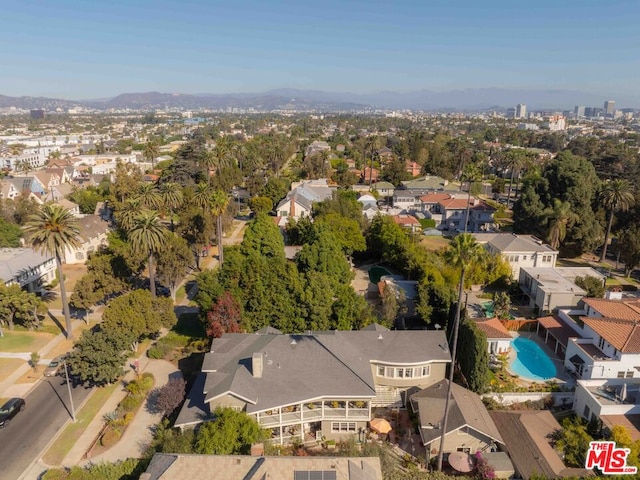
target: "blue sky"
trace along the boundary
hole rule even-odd
[[[189,93],[257,92],[282,87],[361,92],[488,87],[574,89],[616,97],[636,97],[640,72],[640,2],[611,0],[485,0],[301,1],[133,0],[0,0],[0,94],[53,96],[75,99],[107,97],[126,92],[155,91]]]

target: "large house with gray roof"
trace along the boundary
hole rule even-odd
[[[500,254],[510,265],[512,269],[512,277],[517,280],[520,276],[520,268],[525,267],[538,268],[542,267],[547,268],[555,268],[558,251],[552,248],[541,240],[531,235],[519,235],[511,233],[475,233],[474,236],[477,242],[482,245],[492,254]]]
[[[30,248],[0,248],[0,280],[6,285],[17,284],[29,292],[41,291],[42,286],[54,280],[56,265],[53,256],[39,252]]]
[[[297,220],[303,217],[310,217],[314,203],[323,201],[332,198],[333,192],[337,189],[329,186],[326,179],[318,179],[299,182],[294,182],[286,197],[276,206],[276,215],[281,218],[280,226],[286,226],[289,216]]]
[[[304,334],[283,334],[272,328],[249,334],[226,334],[212,341],[211,350],[205,356],[201,371],[174,425],[182,428],[211,419],[216,407],[228,407],[243,411],[255,418],[262,427],[270,430],[273,442],[285,443],[296,437],[306,442],[315,442],[316,438],[339,439],[352,435],[365,428],[372,417],[372,408],[380,406],[403,406],[408,388],[425,388],[443,379],[448,364],[451,360],[445,333],[440,331],[391,331],[378,325],[358,331],[308,332]]]

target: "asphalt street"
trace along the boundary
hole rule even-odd
[[[65,424],[70,417],[70,404],[67,386],[63,376],[47,377],[25,397],[26,408],[11,420],[10,424],[0,430],[0,444],[2,452],[0,456],[0,480],[17,480],[26,468],[42,454],[43,450]],[[76,407],[88,396],[90,389],[78,386],[72,389],[73,402]]]

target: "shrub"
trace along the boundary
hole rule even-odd
[[[143,392],[142,391],[140,384],[135,380],[133,380],[126,385],[125,389],[132,395],[139,395]]]
[[[63,468],[58,469],[48,469],[42,477],[42,480],[64,480],[68,478],[68,471]]]
[[[147,356],[152,359],[164,359],[171,350],[171,347],[169,347],[165,344],[159,344],[159,343],[149,348],[147,352]]]
[[[120,422],[121,425],[124,426],[128,425],[132,421],[135,416],[134,412],[127,412],[123,417]]]
[[[142,397],[134,395],[127,395],[120,403],[118,409],[122,412],[132,412],[138,409],[142,403],[144,399]]]
[[[116,444],[120,437],[122,433],[117,429],[113,428],[109,428],[102,436],[100,442],[103,447],[108,448]]]
[[[142,393],[146,393],[152,389],[155,383],[153,375],[150,373],[144,373],[138,381],[139,386]]]

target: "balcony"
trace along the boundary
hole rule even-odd
[[[369,401],[365,401],[327,400],[301,404],[291,405],[259,413],[256,416],[260,425],[267,428],[272,428],[281,425],[287,425],[326,420],[338,420],[351,419],[365,421],[370,418],[370,408]]]

